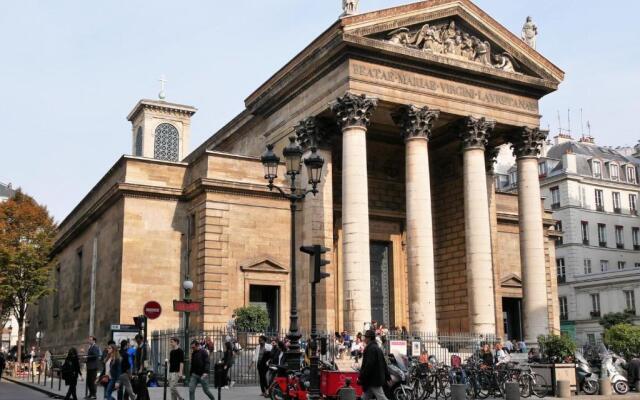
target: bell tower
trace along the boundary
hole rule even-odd
[[[191,106],[167,102],[165,98],[164,85],[164,79],[161,79],[162,88],[159,94],[159,100],[144,99],[139,101],[126,118],[132,123],[132,155],[136,156],[176,162],[182,161],[189,151],[189,147],[191,116],[198,110]]]

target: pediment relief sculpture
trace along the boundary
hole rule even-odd
[[[511,273],[501,278],[501,286],[503,287],[522,288],[522,281],[521,279],[518,275]]]
[[[428,23],[416,28],[402,27],[387,33],[383,40],[392,44],[420,50],[428,53],[440,55],[460,60],[473,62],[508,72],[519,73],[519,65],[509,52],[493,50],[490,42],[471,33],[456,24],[454,19],[442,22]]]

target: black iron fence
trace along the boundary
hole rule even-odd
[[[230,335],[225,326],[209,330],[189,332],[188,344],[184,344],[184,330],[167,330],[155,331],[151,334],[149,366],[157,375],[164,376],[165,361],[169,359],[170,339],[175,336],[180,340],[181,348],[188,349],[190,341],[197,340],[210,352],[211,372],[213,372],[214,364],[222,359],[226,340],[237,343],[234,360],[234,365],[229,372],[230,379],[239,385],[258,385],[259,379],[255,363],[256,359],[255,351],[259,344],[259,337],[263,335],[271,339],[284,340],[287,331],[257,333],[247,332],[234,332]],[[460,356],[464,359],[469,357],[479,350],[483,343],[487,343],[492,347],[500,340],[494,336],[459,333],[440,334],[419,332],[411,334],[400,331],[385,332],[377,339],[386,353],[414,356],[419,356],[422,351],[426,351],[430,356],[434,356],[441,362],[449,363],[450,357],[455,354]],[[357,337],[351,337],[344,341],[338,341],[334,333],[323,332],[318,335],[320,341],[325,343],[326,352],[320,358],[326,362],[335,363],[342,369],[357,368],[358,359],[357,352],[352,352],[352,345]],[[302,333],[301,345],[304,352],[310,339],[308,334]],[[209,379],[213,381],[213,373],[209,373]]]

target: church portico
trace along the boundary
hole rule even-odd
[[[227,322],[235,308],[256,303],[269,311],[272,328],[288,329],[291,272],[289,265],[290,227],[289,204],[266,188],[259,156],[270,143],[279,154],[293,135],[308,155],[313,147],[325,160],[319,191],[298,203],[296,246],[318,244],[332,249],[327,253],[329,278],[318,284],[318,326],[319,330],[361,332],[371,320],[416,332],[468,332],[505,336],[505,330],[531,340],[539,334],[559,329],[554,278],[552,220],[542,206],[537,179],[537,150],[545,134],[539,130],[538,99],[556,89],[564,73],[466,0],[434,0],[340,19],[245,100],[246,110],[179,162],[153,160],[145,143],[141,157],[126,157],[100,186],[62,227],[57,257],[73,259],[72,236],[83,236],[75,218],[89,222],[101,208],[89,206],[105,195],[136,196],[136,208],[116,221],[135,237],[125,237],[123,265],[113,266],[140,276],[154,270],[141,248],[131,249],[131,244],[145,242],[145,226],[158,232],[149,236],[172,253],[161,266],[168,271],[161,298],[164,307],[180,294],[180,278],[188,274],[194,281],[193,297],[204,302],[204,310],[193,322],[204,330]],[[161,123],[171,124],[178,114],[178,143],[186,143],[193,108],[160,101],[159,112],[154,102],[143,102],[131,124],[143,128],[143,138],[151,138]],[[518,194],[496,193],[490,170],[497,146],[511,144],[518,161]],[[297,310],[301,329],[310,329],[309,258],[300,254],[296,259]],[[129,296],[117,322],[126,323],[146,295],[123,289]],[[144,204],[164,204],[163,217],[151,222]],[[177,317],[154,320],[152,329],[171,328]],[[184,151],[166,140],[167,155]],[[306,184],[305,171],[298,180]],[[282,176],[277,183],[287,185]]]

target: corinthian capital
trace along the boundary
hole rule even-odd
[[[336,115],[339,126],[343,128],[354,126],[360,126],[365,127],[369,125],[372,112],[377,105],[377,99],[367,97],[365,94],[357,95],[347,92],[347,93],[330,104],[331,111]]]
[[[540,153],[541,148],[548,134],[548,131],[543,131],[538,128],[522,127],[512,134],[509,138],[514,155],[518,158],[529,157],[537,157]]]
[[[495,121],[485,119],[484,117],[477,118],[469,115],[465,120],[461,131],[459,135],[463,143],[463,148],[466,149],[479,148],[484,150],[489,138],[491,132],[495,126]]]
[[[426,106],[420,108],[413,105],[407,105],[409,106],[404,106],[392,114],[392,118],[396,124],[401,128],[404,140],[407,140],[413,138],[423,138],[430,139],[433,122],[438,118],[440,111],[430,109]]]
[[[329,142],[332,135],[336,129],[334,125],[327,122],[327,120],[313,116],[311,116],[301,121],[296,125],[295,130],[298,142],[305,150],[315,146],[317,148],[326,146],[330,144]]]

